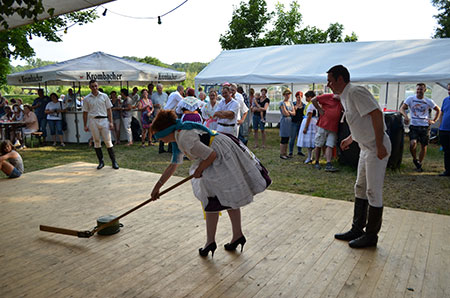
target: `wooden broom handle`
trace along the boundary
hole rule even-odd
[[[151,198],[131,209],[127,211],[111,221],[100,226],[95,227],[91,232],[92,235],[103,229],[108,227],[122,218],[142,207],[152,201],[152,198]],[[159,193],[159,197],[163,195],[190,180],[194,177],[191,175],[187,177],[171,186]]]

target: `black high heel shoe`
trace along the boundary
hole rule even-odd
[[[228,243],[224,245],[225,250],[229,251],[233,251],[236,250],[237,247],[240,243],[241,247],[241,251],[242,253],[243,249],[244,244],[245,246],[246,240],[245,236],[242,236],[235,241],[231,243]]]
[[[211,242],[207,247],[203,248],[199,248],[199,252],[200,256],[205,257],[209,256],[208,255],[208,254],[210,250],[213,258],[214,254],[214,253],[217,247],[216,242]]]

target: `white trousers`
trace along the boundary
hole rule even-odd
[[[128,143],[131,143],[132,141],[132,135],[131,124],[132,118],[131,116],[129,117],[124,117],[123,116],[122,121],[124,128],[124,129],[126,133]]]
[[[389,138],[385,132],[383,143],[388,153],[388,156],[381,160],[377,157],[376,146],[375,142],[366,145],[362,144],[358,144],[361,150],[359,159],[356,182],[354,187],[355,193],[355,197],[368,200],[370,206],[377,207],[383,207],[383,201],[382,197],[384,180],[386,168],[391,151],[391,143]]]
[[[111,137],[109,125],[109,122],[107,118],[90,118],[89,121],[89,130],[91,131],[94,142],[94,147],[97,148],[101,148],[101,138],[103,138],[103,140],[107,148],[109,148],[113,147],[113,145],[111,141]]]

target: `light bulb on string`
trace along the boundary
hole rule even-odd
[[[106,8],[102,14],[104,16],[106,16],[107,12],[107,10]]]
[[[158,15],[158,24],[161,25],[162,24],[161,19],[160,15],[159,17]]]

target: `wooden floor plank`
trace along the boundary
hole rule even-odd
[[[243,252],[228,253],[222,245],[230,240],[230,224],[226,212],[220,217],[216,240],[218,248],[213,259],[198,257],[198,250],[205,242],[205,224],[198,200],[193,197],[190,183],[186,183],[165,196],[121,220],[125,227],[116,235],[84,239],[38,231],[38,225],[43,224],[79,230],[92,229],[98,217],[107,214],[119,215],[147,199],[152,185],[159,178],[159,174],[123,169],[115,170],[108,168],[97,171],[94,164],[75,163],[22,175],[19,179],[0,179],[0,215],[5,225],[0,232],[0,297],[259,297],[450,297],[450,217],[441,215],[386,208],[378,249],[354,250],[349,248],[346,242],[334,240],[333,233],[347,230],[351,223],[353,203],[278,192],[269,190],[255,197],[255,202],[242,209],[243,229],[248,241]],[[174,177],[168,183],[174,183],[182,178]]]
[[[385,218],[382,229],[379,235],[379,244],[377,248],[377,252],[376,261],[371,262],[371,266],[365,276],[364,281],[364,287],[360,287],[356,295],[358,297],[368,297],[370,296],[387,258],[394,239],[396,234],[391,231],[396,231],[401,221],[401,217],[392,217],[390,216],[391,209],[385,209]],[[338,285],[333,282],[341,266],[343,266],[345,260],[350,254],[353,249],[347,247],[346,251],[340,247],[337,257],[333,258],[319,277],[312,288],[305,294],[305,297],[321,297],[325,295],[330,288],[337,288]],[[340,291],[336,291],[337,294]]]

